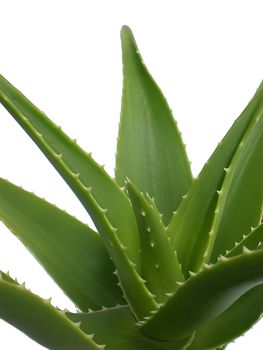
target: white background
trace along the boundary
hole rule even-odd
[[[167,98],[181,129],[192,164],[194,175],[198,172],[217,144],[250,99],[262,79],[263,61],[263,30],[261,1],[203,1],[156,1],[76,0],[72,1],[0,0],[0,72],[43,110],[73,138],[88,151],[93,151],[94,158],[105,164],[108,171],[113,174],[114,158],[120,106],[122,75],[119,32],[122,25],[127,24],[132,28],[145,61]],[[89,222],[86,214],[71,192],[34,145],[6,112],[0,107],[0,175],[32,191],[65,209],[84,221]],[[43,297],[53,296],[53,304],[62,307],[73,307],[67,299],[18,241],[1,224],[0,229],[0,269],[11,272],[21,282],[25,280],[27,286]],[[0,321],[0,349],[44,349],[5,323]],[[263,349],[262,321],[243,338],[230,345],[228,349]]]

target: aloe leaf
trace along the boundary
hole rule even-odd
[[[203,264],[205,251],[209,240],[209,232],[211,228],[215,212],[218,196],[218,192],[221,188],[226,173],[225,171],[229,166],[234,155],[248,127],[257,114],[260,105],[262,105],[263,95],[263,82],[253,98],[240,116],[220,143],[208,161],[203,168],[176,212],[175,213],[168,227],[168,234],[171,238],[172,243],[177,252],[179,261],[182,265],[183,272],[185,276],[191,271],[198,271]],[[236,213],[234,216],[236,221]]]
[[[162,93],[148,71],[140,55],[134,38],[130,29],[125,25],[121,32],[123,56],[123,72],[124,76],[121,115],[116,158],[116,178],[119,184],[123,185],[127,175],[140,191],[147,192],[155,198],[158,209],[163,215],[165,225],[169,222],[173,212],[178,207],[183,195],[187,192],[192,182],[192,177],[189,163],[183,143],[170,109]]]
[[[263,272],[262,268],[263,260],[263,251],[259,250],[251,253],[246,253],[233,258],[223,258],[217,264],[210,266],[186,280],[174,295],[149,319],[145,323],[141,328],[144,333],[157,339],[172,340],[182,339],[190,335],[194,330],[198,330],[201,326],[217,317],[249,290],[263,283]]]
[[[260,249],[262,248],[263,236],[263,223],[256,228],[252,228],[252,229],[249,233],[249,234],[243,236],[242,240],[236,243],[233,249],[230,250],[226,252],[225,256],[228,257],[232,257],[242,253],[247,250],[251,250]]]
[[[126,195],[102,168],[72,140],[55,125],[14,87],[0,75],[0,101],[35,142],[73,190],[92,218],[117,269],[125,295],[138,319],[145,317],[156,308],[156,304],[151,294],[144,284],[139,274],[140,270],[140,264],[139,249],[140,245],[136,221],[130,202]]]
[[[0,74],[0,101],[15,119],[34,141],[75,193],[87,210],[94,221],[95,225],[98,226],[100,220],[100,216],[94,214],[90,208],[87,197],[84,190],[89,189],[101,208],[107,210],[107,214],[113,226],[118,228],[118,236],[121,241],[127,248],[127,253],[130,258],[139,268],[140,262],[138,250],[139,244],[136,223],[129,201],[124,193],[110,177],[101,166],[100,166],[85,152],[59,128],[3,77]]]
[[[18,285],[18,282],[11,277],[9,273],[6,273],[2,271],[0,271],[0,280],[2,280],[6,282],[12,283]]]
[[[91,332],[94,334],[94,341],[107,344],[107,349],[110,350],[154,350],[182,350],[187,349],[192,340],[192,336],[182,341],[170,342],[164,342],[152,339],[143,335],[136,325],[133,316],[128,307],[122,307],[116,308],[89,313],[83,313],[79,314],[67,313],[67,316],[75,322],[81,322],[81,330]]]
[[[74,349],[83,350],[100,350],[104,348],[100,345],[95,343],[90,336],[86,334],[80,329],[78,325],[69,320],[64,313],[58,310],[51,305],[49,301],[44,300],[30,292],[22,286],[7,282],[0,278],[0,318],[16,327],[40,344],[50,349],[59,350],[70,350]]]
[[[115,268],[103,244],[99,235],[88,227],[70,215],[47,202],[28,192],[12,184],[5,180],[0,179],[0,218],[5,224],[21,241],[32,253],[55,281],[78,307],[85,312],[89,309],[99,309],[103,306],[114,306],[118,303],[125,303],[121,290],[117,285],[118,281],[116,276],[113,273]]]
[[[102,218],[99,230],[102,236],[106,237],[105,242],[109,250],[116,267],[115,273],[119,276],[120,282],[124,295],[135,315],[140,320],[149,315],[153,311],[157,309],[157,305],[152,294],[147,288],[143,279],[136,269],[136,265],[126,256],[126,248],[119,240],[117,234],[117,229],[113,227],[105,215]],[[95,214],[101,215],[100,210],[93,198],[91,197],[89,202],[93,205],[92,209]]]
[[[262,165],[263,143],[263,99],[258,107],[254,116],[227,170],[223,184],[219,192],[219,196],[214,218],[210,233],[208,246],[205,253],[206,261],[210,261],[215,262],[218,256],[233,246],[236,241],[242,239],[242,236],[250,230],[251,226],[257,227],[261,221],[263,198],[263,169]]]
[[[171,245],[160,215],[155,206],[154,202],[150,203],[137,189],[131,181],[127,179],[127,188],[137,220],[141,244],[142,277],[146,280],[146,284],[151,292],[155,295],[158,303],[164,302],[168,297],[167,295],[174,292],[178,287],[177,282],[184,279],[182,275],[181,268],[178,262],[176,254]]]
[[[207,350],[216,348],[222,345],[227,344],[244,334],[247,331],[261,318],[263,310],[263,286],[260,285],[247,292],[224,312],[216,318],[198,329],[193,342],[189,348],[189,350]]]

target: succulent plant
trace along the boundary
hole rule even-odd
[[[0,101],[45,155],[76,195],[94,222],[97,232],[73,217],[44,200],[4,179],[0,179],[0,219],[29,250],[76,306],[76,313],[59,309],[21,285],[7,273],[1,271],[0,286],[0,317],[22,331],[37,342],[50,349],[98,350],[105,348],[111,350],[193,350],[224,349],[227,344],[247,331],[261,316],[263,309],[263,227],[261,223],[263,192],[263,83],[258,89],[255,95],[218,146],[197,177],[193,178],[183,142],[166,100],[143,62],[130,29],[124,26],[121,33],[123,54],[123,94],[114,179],[87,153],[83,150],[3,77],[0,75]]]

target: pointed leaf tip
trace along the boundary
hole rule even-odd
[[[129,26],[127,25],[123,25],[121,29],[121,36],[126,34],[127,33],[132,34],[132,32]]]
[[[164,214],[163,221],[167,225],[174,210],[176,210],[182,199],[182,195],[187,192],[192,182],[192,176],[190,166],[182,139],[165,97],[149,72],[138,49],[135,39],[129,27],[124,26],[121,32],[123,67],[123,86],[121,116],[117,148],[115,172],[117,182],[121,187],[125,182],[127,175],[140,191],[148,192],[150,196],[155,198],[159,211]]]
[[[131,44],[132,44],[133,47],[137,47],[137,45],[134,36],[130,27],[126,25],[124,25],[121,29],[121,37],[122,45],[124,45],[126,44],[127,46]]]
[[[131,181],[127,185],[128,193],[132,204],[137,222],[140,237],[141,247],[140,245],[141,252],[142,274],[143,279],[150,291],[156,295],[156,302],[164,302],[167,298],[167,292],[174,291],[177,289],[177,279],[182,280],[184,279],[176,256],[171,246],[165,231],[165,227],[160,220],[158,210],[153,204],[151,205],[145,197],[136,187]]]

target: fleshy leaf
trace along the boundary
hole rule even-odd
[[[77,314],[69,313],[66,315],[75,322],[81,322],[81,330],[91,332],[94,334],[94,340],[101,343],[106,343],[107,345],[106,349],[111,350],[179,350],[183,350],[188,348],[187,344],[191,344],[192,336],[182,341],[170,342],[164,342],[152,339],[143,335],[136,325],[133,316],[127,307],[116,308],[90,313]]]
[[[217,264],[208,267],[185,281],[175,294],[149,319],[146,322],[142,327],[142,331],[146,334],[155,338],[165,340],[175,340],[182,339],[186,337],[206,323],[212,320],[221,314],[244,294],[253,288],[263,283],[263,271],[262,267],[263,261],[263,251],[259,250],[254,252],[227,259],[223,257]]]
[[[263,145],[263,97],[246,132],[242,139],[228,168],[226,174],[223,184],[219,192],[219,197],[212,226],[209,235],[209,243],[205,255],[207,261],[215,262],[220,254],[224,254],[225,251],[233,247],[234,243],[242,239],[243,234],[245,234],[250,230],[251,226],[256,227],[261,222],[263,198],[263,169],[262,165]]]
[[[118,281],[116,276],[113,273],[115,268],[103,244],[99,235],[88,227],[70,215],[47,202],[28,192],[12,184],[5,180],[0,179],[0,218],[5,224],[21,241],[37,259],[55,281],[79,308],[84,311],[91,309],[95,310],[101,308],[101,306],[114,306],[118,303],[125,303],[121,290],[117,285]]]
[[[189,350],[207,350],[216,348],[223,344],[227,344],[244,334],[247,331],[261,318],[263,310],[263,286],[260,285],[247,292],[224,312],[216,318],[197,330],[195,334],[195,338],[192,344],[189,348]]]
[[[100,350],[104,348],[100,345],[95,343],[92,338],[83,332],[78,325],[69,320],[64,313],[58,310],[51,305],[49,301],[44,300],[27,290],[22,286],[7,282],[0,278],[0,318],[16,327],[40,344],[50,349],[57,350],[70,350],[74,349],[83,350]]]
[[[136,316],[140,319],[146,316],[157,307],[151,294],[147,289],[140,276],[139,238],[136,221],[130,202],[126,195],[101,167],[73,141],[54,124],[15,88],[0,75],[0,101],[13,116],[39,147],[75,193],[92,218],[115,265],[126,297]]]
[[[127,179],[127,188],[137,220],[138,227],[140,235],[141,247],[141,261],[142,277],[146,280],[146,284],[151,292],[156,296],[156,300],[160,303],[165,301],[168,297],[167,294],[172,293],[178,288],[177,282],[184,280],[179,263],[178,263],[176,254],[171,245],[160,215],[155,206],[154,201],[150,204],[148,200],[139,192],[131,181]]]
[[[145,285],[145,281],[138,272],[134,263],[126,256],[126,247],[119,241],[116,228],[112,227],[105,213],[101,218],[99,226],[99,231],[105,240],[105,243],[115,264],[116,268],[115,274],[119,276],[120,282],[124,295],[137,318],[140,320],[149,315],[152,311],[157,309],[157,305],[152,294]],[[90,201],[91,207],[95,215],[101,215],[100,209],[93,197],[90,197]]]
[[[134,38],[130,29],[124,26],[121,33],[123,56],[123,71],[124,77],[121,116],[116,158],[116,178],[119,184],[123,185],[127,175],[139,190],[148,193],[155,198],[158,209],[163,215],[164,224],[168,224],[174,210],[178,207],[183,195],[187,192],[192,182],[192,177],[189,163],[183,143],[170,109],[161,91],[149,73],[140,55]]]
[[[236,243],[234,247],[234,248],[229,251],[226,252],[225,256],[228,257],[232,257],[242,253],[247,250],[254,250],[263,248],[261,247],[263,240],[263,223],[256,228],[252,228],[249,234],[243,236],[242,240]]]
[[[204,260],[204,255],[209,239],[209,234],[214,216],[218,197],[217,191],[221,189],[225,175],[225,171],[229,166],[234,155],[250,123],[258,112],[259,107],[263,101],[263,82],[257,91],[255,95],[246,108],[220,143],[208,161],[205,165],[195,181],[173,217],[168,227],[168,233],[171,238],[172,243],[177,252],[179,261],[182,265],[183,272],[186,276],[189,271],[198,271],[202,265]]]
[[[118,237],[122,243],[127,247],[127,253],[129,257],[139,268],[140,262],[138,250],[139,244],[136,223],[131,206],[126,196],[116,183],[109,176],[102,167],[97,164],[91,157],[91,155],[85,152],[58,127],[3,77],[0,74],[0,101],[3,105],[33,140],[72,189],[88,211],[97,227],[100,219],[99,215],[94,215],[88,204],[88,200],[83,187],[90,190],[100,207],[106,211],[110,221],[114,227],[118,227]]]
[[[6,273],[2,271],[0,271],[0,280],[2,280],[6,282],[12,283],[18,285],[19,283],[11,277],[9,273]]]

